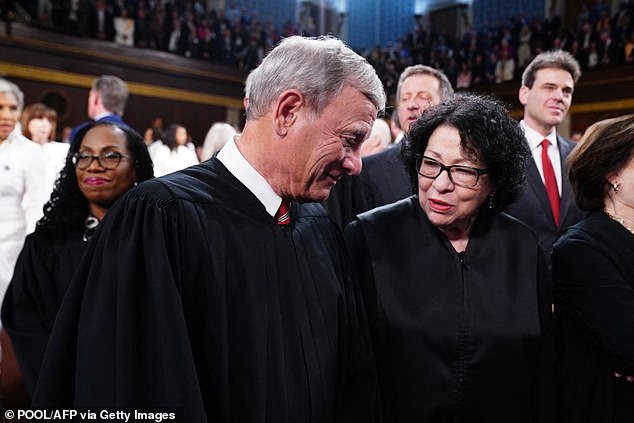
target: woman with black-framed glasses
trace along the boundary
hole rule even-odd
[[[77,133],[71,144],[65,165],[61,172],[49,201],[44,208],[44,216],[37,224],[35,231],[27,237],[17,262],[14,274],[2,306],[2,322],[12,341],[18,362],[29,394],[33,393],[48,338],[65,292],[87,248],[89,240],[112,204],[137,183],[153,177],[152,163],[142,137],[131,129],[110,122],[100,121],[86,126]]]
[[[390,422],[548,422],[553,418],[550,379],[552,375],[551,304],[549,277],[543,254],[536,235],[525,225],[500,211],[516,197],[524,177],[525,160],[529,153],[521,129],[498,101],[474,95],[456,95],[453,99],[427,109],[412,127],[403,146],[403,159],[417,194],[403,200],[362,214],[346,228],[346,239],[359,277],[371,331],[381,388],[383,419]]]

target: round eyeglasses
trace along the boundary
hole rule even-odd
[[[91,155],[84,152],[77,152],[73,154],[71,159],[74,166],[79,169],[84,170],[88,168],[95,159],[101,167],[106,170],[112,170],[118,167],[122,159],[126,159],[130,157],[117,152],[107,152],[96,155]]]
[[[455,185],[467,188],[474,188],[478,183],[480,175],[488,173],[488,169],[481,169],[467,166],[459,165],[446,166],[438,161],[427,156],[418,156],[416,160],[416,168],[419,175],[427,178],[434,179],[438,177],[442,172],[446,170],[450,181]]]

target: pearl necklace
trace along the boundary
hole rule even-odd
[[[612,214],[606,210],[604,210],[604,213],[609,217],[615,221],[619,223],[627,230],[631,233],[634,234],[634,229],[631,228],[626,225],[624,218],[617,216],[616,216]]]

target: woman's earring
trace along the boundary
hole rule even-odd
[[[619,191],[620,185],[620,183],[614,183],[613,182],[612,187],[615,193]]]
[[[488,205],[489,209],[493,209],[494,207],[494,198],[492,194],[490,197],[489,195],[489,203]]]

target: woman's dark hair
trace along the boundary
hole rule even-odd
[[[485,202],[486,209],[493,213],[499,212],[516,199],[525,179],[526,160],[530,153],[522,131],[517,121],[511,118],[503,104],[499,101],[490,97],[471,94],[457,94],[450,99],[425,110],[412,127],[402,146],[402,155],[413,187],[417,192],[418,176],[416,165],[417,157],[423,155],[426,149],[431,135],[440,125],[447,125],[457,129],[460,135],[462,147],[470,158],[482,162],[488,170],[489,177],[495,190],[492,202]]]
[[[184,127],[179,124],[174,123],[169,125],[165,131],[163,132],[163,136],[162,140],[163,144],[167,146],[173,152],[178,146],[176,139],[176,133],[179,128]]]
[[[89,212],[87,200],[79,189],[72,157],[74,153],[78,152],[84,137],[90,129],[100,126],[110,126],[118,128],[126,134],[127,148],[132,158],[136,173],[136,182],[139,183],[153,177],[153,165],[145,143],[140,134],[130,128],[106,121],[96,121],[81,128],[71,142],[65,165],[56,181],[51,197],[44,207],[44,217],[37,222],[37,230],[46,230],[56,233],[62,233],[74,229],[83,229],[85,220]]]
[[[611,187],[607,179],[612,173],[617,172],[625,166],[634,155],[634,113],[624,116],[603,120],[595,123],[586,130],[585,134],[567,158],[569,180],[574,193],[576,202],[581,209],[588,211],[603,210],[607,192]]]

